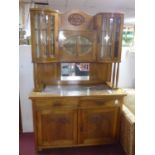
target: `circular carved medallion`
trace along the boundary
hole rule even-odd
[[[77,13],[73,13],[75,14],[71,14],[68,19],[69,23],[75,26],[78,26],[84,23],[85,22],[85,18],[81,15]]]

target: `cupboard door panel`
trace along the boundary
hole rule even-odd
[[[56,13],[51,12],[53,11],[39,10],[31,9],[31,27],[32,45],[32,58],[34,62],[47,62],[56,60],[58,56],[57,48],[58,48],[57,38],[58,36],[58,14]]]
[[[38,136],[37,134],[38,140],[38,144],[41,146],[55,146],[72,145],[77,143],[77,111],[73,109],[64,109],[66,110],[56,109],[52,110],[48,109],[50,110],[46,110],[38,111],[37,114],[37,126],[38,124],[37,130]]]
[[[117,134],[118,120],[118,116],[119,108],[117,107],[113,107],[109,108],[105,108],[101,109],[102,108],[90,109],[86,109],[80,110],[80,125],[81,125],[79,129],[79,143],[82,144],[96,144],[111,143],[115,142]]]
[[[60,31],[59,34],[59,45],[60,57],[61,61],[74,61],[74,62],[78,61],[82,62],[91,61],[95,61],[96,59],[96,32],[92,31],[71,31],[67,30],[69,31]]]
[[[96,22],[95,22],[98,33],[98,60],[101,61],[107,62],[120,61],[121,59],[121,55],[122,35],[123,17],[123,15],[121,14],[114,14],[106,13],[102,13],[97,15],[96,16]]]

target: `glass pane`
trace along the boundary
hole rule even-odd
[[[48,53],[46,52],[48,52],[47,49],[47,42],[48,44],[47,35],[47,30],[48,20],[48,16],[43,13],[38,15],[37,13],[35,16],[35,34],[36,50],[36,56],[37,58],[42,57],[46,57]]]
[[[54,17],[55,18],[54,16],[50,16],[51,23],[50,28],[51,26],[51,30],[54,30],[55,21]]]
[[[45,15],[44,13],[40,15],[40,26],[42,30],[47,29],[48,19],[48,15]]]
[[[39,28],[39,22],[40,24],[39,19],[39,15],[37,13],[35,16],[35,27],[36,29]]]
[[[82,54],[89,53],[87,52],[91,51],[92,47],[92,42],[85,37],[81,36],[78,36],[78,40],[80,41],[78,41],[80,48],[80,53]]]
[[[41,51],[42,49],[41,53],[42,51],[42,56],[45,57],[48,55],[47,46],[47,30],[42,30],[41,33],[40,37],[41,39]]]
[[[76,49],[77,44],[77,37],[75,36],[71,36],[73,37],[70,37],[64,41],[63,45],[66,52],[67,52],[72,55],[76,55],[77,50],[76,52],[77,48]]]
[[[81,36],[73,36],[68,38],[64,41],[63,46],[65,47],[65,51],[72,55],[81,54],[85,54],[89,52],[92,48],[92,42],[85,37]]]
[[[114,26],[114,18],[110,17],[112,18],[109,18],[109,23],[110,21],[109,26],[109,38],[110,36],[108,45],[109,47],[109,53],[108,51],[109,55],[107,55],[111,58],[114,56],[112,55],[113,53],[112,49],[113,51],[112,46],[113,39],[111,38],[113,38]]]
[[[101,41],[100,40],[101,44],[101,49],[100,56],[102,59],[105,55],[106,51],[106,42],[104,38],[105,38],[106,34],[106,32],[104,30],[101,35],[101,39],[100,37]]]
[[[120,27],[121,21],[120,17],[118,17],[116,18],[115,19],[116,28],[114,33],[116,34],[114,34],[115,38],[114,41],[115,39],[115,43],[113,44],[115,44],[114,47],[114,57],[118,57],[119,49],[119,43],[120,31]]]
[[[101,42],[101,46],[100,57],[103,58],[112,58],[112,42],[113,26],[113,18],[108,17],[104,17],[102,21],[103,22],[102,25],[102,29],[100,41]]]
[[[54,56],[55,52],[55,46],[54,42],[55,38],[54,33],[54,23],[55,25],[54,20],[54,16],[50,16],[50,39],[49,37],[50,41],[50,44],[51,48],[50,46],[51,50],[50,52],[52,57]]]
[[[40,24],[40,17],[37,13],[35,16],[35,43],[36,49],[35,47],[36,51],[36,57],[39,58],[40,56],[40,28],[39,30]]]
[[[38,30],[35,30],[35,35],[36,49],[36,57],[39,58],[40,56],[40,46],[39,48],[40,43],[39,32]]]

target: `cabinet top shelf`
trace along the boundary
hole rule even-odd
[[[76,10],[72,10],[64,12],[60,12],[59,10],[55,10],[49,7],[45,8],[31,8],[30,11],[38,11],[45,12],[43,11],[48,12],[62,14],[74,12],[79,12],[90,15],[88,14],[89,13],[78,9]],[[112,16],[115,15],[119,15],[120,17],[120,15],[124,16],[124,13],[120,12],[98,12],[99,13],[93,15],[97,16],[95,15],[108,15]]]
[[[49,86],[45,87],[45,89],[41,92],[32,92],[30,96],[30,98],[39,97],[61,97],[78,96],[82,97],[82,96],[86,97],[87,96],[116,96],[114,95],[120,96],[118,95],[123,96],[125,95],[125,91],[121,89],[114,90],[105,85],[101,84],[103,85],[99,84],[101,85],[63,85]]]

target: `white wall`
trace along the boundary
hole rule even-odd
[[[135,54],[134,52],[130,52],[130,49],[126,47],[123,47],[122,50],[122,56],[120,66],[119,79],[118,83],[118,87],[123,88],[135,88]]]
[[[21,113],[22,121],[23,132],[32,132],[33,130],[32,112],[32,108],[31,99],[30,101],[29,96],[32,91],[34,86],[33,85],[33,66],[31,60],[31,46],[29,45],[20,45],[19,48],[19,85],[21,109]]]
[[[31,46],[27,45],[21,45],[19,48],[19,59],[20,57],[19,64],[20,64],[19,75],[20,94],[21,108],[22,120],[23,132],[32,132],[33,130],[32,111],[32,107],[31,100],[28,98],[30,94],[34,87],[33,80],[33,66],[31,60]],[[131,52],[130,51],[129,53],[127,48],[123,48],[122,51],[122,61],[120,65],[120,69],[119,80],[118,86],[121,88],[132,88],[134,87],[135,65],[135,53]]]

